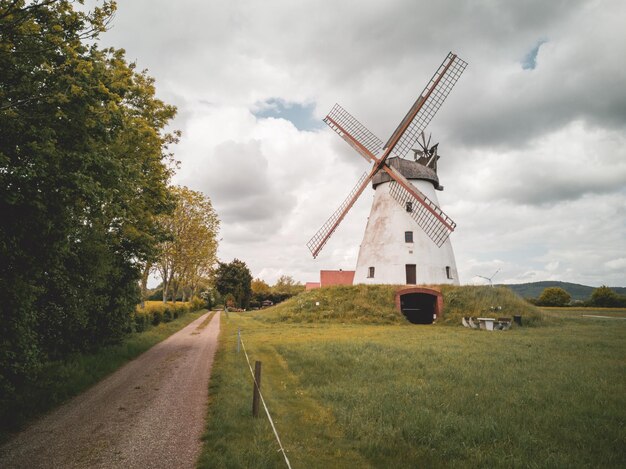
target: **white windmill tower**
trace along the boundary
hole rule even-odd
[[[339,105],[335,105],[324,121],[368,161],[373,163],[372,169],[361,177],[346,199],[307,244],[314,257],[316,257],[352,206],[371,181],[376,192],[358,257],[354,283],[389,284],[459,284],[456,265],[449,237],[456,225],[439,207],[435,190],[442,190],[437,175],[437,144],[430,148],[423,132],[468,64],[450,52],[428,84],[384,146],[380,140]],[[422,136],[421,150],[412,149]]]

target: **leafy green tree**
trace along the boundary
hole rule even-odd
[[[537,304],[541,306],[565,306],[569,304],[571,300],[571,296],[564,289],[557,287],[549,287],[544,289],[538,299]]]
[[[229,263],[219,262],[215,274],[215,287],[222,296],[225,297],[230,294],[233,296],[236,306],[240,308],[247,308],[250,301],[252,290],[251,286],[252,280],[252,276],[245,262],[235,259]]]
[[[90,13],[73,8],[77,2],[66,0],[0,0],[0,224],[0,287],[4,296],[0,306],[0,421],[14,392],[29,379],[33,380],[42,361],[117,340],[130,328],[131,313],[138,301],[139,268],[154,255],[160,231],[155,217],[172,208],[167,186],[171,173],[172,156],[167,149],[179,136],[165,130],[176,109],[155,98],[154,80],[125,61],[124,50],[98,48],[98,35],[106,30],[116,4],[105,0]]]
[[[170,188],[175,204],[174,211],[170,214],[165,214],[159,217],[159,222],[166,236],[159,246],[160,251],[155,264],[163,282],[163,302],[170,298],[174,300],[180,295],[183,301],[197,294],[203,278],[208,277],[217,262],[216,253],[218,244],[217,235],[219,228],[219,219],[213,207],[210,199],[200,192],[191,190],[186,187],[177,186]]]
[[[270,298],[272,294],[271,288],[266,282],[261,279],[257,278],[252,281],[251,286],[251,296],[250,307],[261,307],[262,302]]]
[[[252,282],[251,289],[252,287],[252,300],[250,303],[251,306],[260,306],[262,302],[268,299],[272,295],[272,290],[268,284],[263,280],[259,278],[255,278]]]
[[[589,303],[591,306],[604,307],[626,307],[626,297],[621,296],[619,295],[608,287],[603,285],[593,291]]]
[[[271,290],[270,286],[266,282],[261,279],[256,278],[251,283],[251,290],[253,295],[261,297],[270,294]]]
[[[273,285],[272,290],[275,294],[282,295],[287,295],[292,296],[304,290],[304,286],[294,280],[293,277],[286,275],[281,275],[277,280],[275,284]]]

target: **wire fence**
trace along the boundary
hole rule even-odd
[[[248,355],[246,349],[243,339],[242,340],[240,331],[238,331],[237,351],[239,351],[239,344],[241,344],[250,371],[252,376],[252,379],[259,391],[259,395],[264,408],[265,412],[270,423],[281,452],[284,458],[286,464],[289,469],[292,469],[288,458],[285,450],[283,446],[276,428],[260,389],[259,383],[257,383],[253,369]]]

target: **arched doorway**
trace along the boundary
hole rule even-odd
[[[420,287],[402,289],[396,292],[396,307],[401,311],[408,321],[414,324],[432,324],[441,315],[443,308],[443,301],[441,292],[433,289]]]

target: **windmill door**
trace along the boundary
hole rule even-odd
[[[406,284],[408,285],[412,285],[416,284],[416,265],[414,264],[407,264],[406,267]]]

